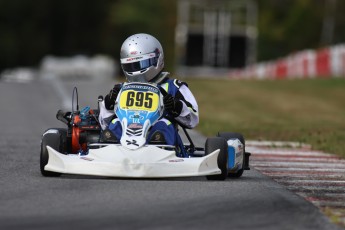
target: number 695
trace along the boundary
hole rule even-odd
[[[152,99],[153,93],[149,92],[139,92],[129,91],[127,95],[126,106],[130,107],[133,106],[140,107],[144,107],[148,109],[151,109],[152,107]]]

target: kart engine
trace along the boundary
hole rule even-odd
[[[72,114],[67,117],[63,111],[59,110],[57,114],[57,119],[65,123],[68,127],[66,141],[68,152],[75,153],[82,151],[87,151],[87,144],[92,143],[99,142],[101,128],[100,127],[97,119],[98,115],[98,110],[92,110],[88,107],[84,107],[81,111],[76,111]]]
[[[96,114],[94,110],[92,110],[88,107],[84,107],[81,111],[73,116],[73,122],[71,128],[71,147],[72,153],[76,153],[80,151],[80,150],[85,151],[87,150],[87,143],[94,143],[99,141],[101,127],[100,129],[97,119],[98,114]]]

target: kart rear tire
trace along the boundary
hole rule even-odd
[[[67,134],[67,130],[62,128],[53,128],[55,129],[50,129],[45,132],[46,134],[42,137],[41,143],[40,164],[40,170],[42,175],[48,177],[57,177],[61,176],[61,173],[47,171],[43,168],[47,165],[49,158],[49,156],[48,151],[46,147],[49,146],[56,150],[56,151],[63,152],[67,149],[65,143]],[[56,132],[47,133],[50,130],[56,130]]]
[[[219,132],[217,136],[220,137],[224,138],[227,141],[235,138],[239,139],[241,143],[242,143],[244,147],[243,148],[243,159],[242,168],[235,173],[231,173],[231,172],[228,173],[228,177],[233,178],[237,178],[241,177],[244,171],[245,161],[245,140],[242,134],[233,132]]]
[[[212,138],[207,138],[205,145],[205,155],[207,155],[218,149],[220,149],[219,156],[218,154],[217,162],[218,166],[221,171],[221,174],[215,175],[209,175],[205,177],[209,180],[225,180],[227,177],[228,172],[227,169],[228,154],[227,153],[227,143],[225,139],[220,137],[210,137]]]

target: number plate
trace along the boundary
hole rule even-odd
[[[149,88],[144,88],[140,91],[136,90],[131,90],[133,89],[129,88],[123,91],[120,97],[119,103],[120,109],[127,110],[136,110],[147,111],[152,112],[157,110],[158,109],[159,101],[159,96],[158,92],[154,92],[147,89]]]

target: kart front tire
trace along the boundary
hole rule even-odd
[[[48,153],[47,146],[49,146],[56,150],[56,151],[63,152],[65,147],[64,144],[64,139],[66,136],[66,132],[68,132],[64,129],[55,129],[53,129],[58,131],[56,132],[46,133],[42,138],[41,143],[40,164],[40,170],[42,175],[48,177],[57,177],[61,176],[61,173],[47,171],[43,168],[47,165],[49,159],[49,155]]]
[[[221,171],[221,174],[215,175],[209,175],[205,177],[209,180],[225,180],[227,177],[228,172],[227,171],[227,163],[228,159],[227,148],[227,143],[225,139],[220,137],[210,137],[212,138],[207,138],[205,145],[205,155],[207,155],[218,149],[220,149],[219,156],[218,154],[217,162],[218,166]]]
[[[245,152],[245,140],[242,134],[233,132],[219,132],[217,136],[220,137],[224,138],[227,141],[231,139],[235,139],[235,138],[239,139],[242,144],[244,145],[243,152],[244,154]],[[242,168],[235,173],[231,173],[231,172],[228,173],[228,177],[233,178],[237,178],[241,177],[244,171],[245,160],[245,156],[243,154],[243,159]]]

